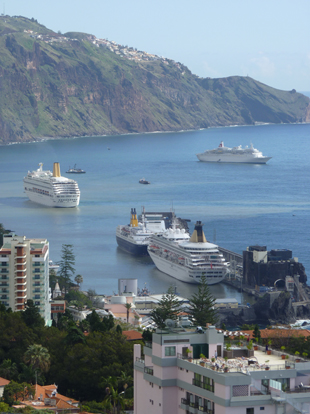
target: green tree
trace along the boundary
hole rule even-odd
[[[260,342],[261,336],[261,334],[259,328],[257,324],[255,324],[253,334],[256,339],[257,337],[258,342]]]
[[[0,402],[0,413],[3,413],[10,412],[9,405],[3,402]]]
[[[162,299],[158,302],[158,307],[151,312],[150,315],[151,318],[154,322],[160,329],[164,329],[166,325],[165,326],[165,321],[168,319],[176,320],[179,312],[180,312],[180,304],[178,299],[174,292],[173,287],[169,287],[166,294],[162,296]]]
[[[5,359],[0,366],[0,376],[8,380],[17,379],[18,370],[17,367],[16,363],[12,363],[11,359]]]
[[[188,312],[191,320],[197,325],[205,327],[207,323],[215,324],[217,320],[217,315],[216,311],[214,307],[215,300],[211,294],[205,277],[203,276],[199,285],[198,289],[198,293],[195,294],[190,298],[189,303],[190,307]]]
[[[86,319],[89,323],[90,328],[91,332],[104,332],[108,331],[114,327],[114,319],[112,315],[110,315],[106,317],[101,318],[95,310],[93,310],[91,314],[87,315]]]
[[[71,346],[72,346],[78,343],[85,343],[85,337],[82,331],[75,325],[70,325],[67,331],[68,333],[65,339],[65,344]]]
[[[144,330],[143,331],[142,335],[144,342],[152,342],[152,334],[153,332],[148,328]]]
[[[4,387],[3,396],[3,401],[7,404],[11,406],[20,399],[23,394],[23,385],[18,383],[12,380],[9,384]]]
[[[124,305],[127,311],[127,325],[129,321],[129,314],[131,307],[132,309],[132,305],[131,303],[127,303]]]
[[[74,324],[74,322],[72,314],[67,308],[64,313],[58,313],[57,316],[57,326],[59,330],[67,330],[70,325]]]
[[[34,370],[38,370],[42,372],[46,372],[49,370],[50,364],[50,356],[48,351],[47,348],[46,348],[39,344],[35,344],[29,346],[24,356],[24,358],[25,362],[31,366]]]
[[[73,305],[73,302],[75,302],[74,305],[76,305],[81,311],[84,306],[88,307],[86,308],[91,308],[92,306],[92,302],[87,295],[79,291],[74,290],[70,290],[65,296],[65,299],[70,303],[68,304]]]
[[[73,252],[73,245],[69,244],[63,244],[62,246],[61,259],[58,263],[59,267],[58,272],[60,276],[64,278],[65,288],[65,292],[67,293],[69,289],[70,284],[72,283],[71,278],[72,277],[74,277],[75,271],[75,256]]]
[[[26,311],[22,312],[22,317],[28,327],[32,328],[39,327],[43,327],[45,323],[43,318],[42,318],[40,314],[39,309],[36,305],[35,307],[33,300],[29,299],[28,299],[26,303],[25,310]]]

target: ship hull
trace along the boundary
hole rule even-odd
[[[252,157],[252,156],[233,154],[235,155],[227,154],[221,154],[213,155],[201,153],[202,154],[196,154],[197,158],[201,161],[205,162],[222,163],[236,163],[259,164],[265,164],[273,157]]]
[[[140,245],[142,244],[137,244],[125,239],[125,238],[116,235],[116,240],[119,247],[123,250],[135,256],[148,256],[147,246],[146,244]]]
[[[68,198],[62,197],[56,198],[53,196],[44,195],[36,193],[33,193],[29,191],[25,191],[26,195],[28,196],[29,200],[35,203],[49,207],[58,208],[73,208],[78,206],[79,205],[80,197],[76,196]]]
[[[202,276],[205,276],[208,285],[216,284],[222,282],[227,272],[226,270],[221,270],[220,273],[215,276],[215,273],[211,275],[210,271],[195,269],[191,269],[182,265],[172,262],[156,254],[149,250],[149,254],[158,270],[176,279],[187,283],[194,284],[199,284]]]

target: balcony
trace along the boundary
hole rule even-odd
[[[144,373],[151,375],[153,375],[153,367],[147,366],[145,367],[144,368]]]
[[[20,293],[15,293],[15,302],[21,299],[23,299],[27,298],[27,296],[24,292],[24,294]]]
[[[20,284],[24,284],[26,283],[26,279],[25,276],[15,276],[14,280],[14,284],[16,285]]]
[[[26,267],[21,269],[16,269],[15,267],[14,272],[15,274],[17,275],[14,277],[23,277],[24,275],[20,273],[27,273],[25,272],[27,271]],[[20,274],[17,274],[15,273],[19,273]]]
[[[214,385],[205,383],[201,381],[194,378],[192,381],[192,384],[200,388],[202,388],[211,392],[214,392]]]
[[[190,402],[190,400],[185,398],[182,398],[181,400],[181,404],[188,406],[189,406]]]
[[[191,401],[193,402],[190,401],[189,405],[191,408],[198,409],[199,404],[198,403],[198,402]]]
[[[26,263],[26,254],[22,256],[16,256],[14,260],[14,263],[17,264],[21,264]]]

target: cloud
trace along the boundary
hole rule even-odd
[[[263,76],[273,76],[275,72],[275,65],[268,57],[261,54],[260,56],[256,57],[251,59],[251,63],[255,65],[256,67],[260,72]]]

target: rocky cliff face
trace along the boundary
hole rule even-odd
[[[157,58],[129,60],[126,54],[110,49],[90,35],[80,34],[57,35],[34,21],[23,18],[12,18],[0,16],[0,143],[31,141],[43,137],[94,135],[204,128],[210,126],[252,124],[256,122],[293,122],[308,121],[310,112],[309,98],[295,92],[278,91],[247,77],[233,77],[221,79],[201,79],[195,76],[184,66],[171,60]]]

